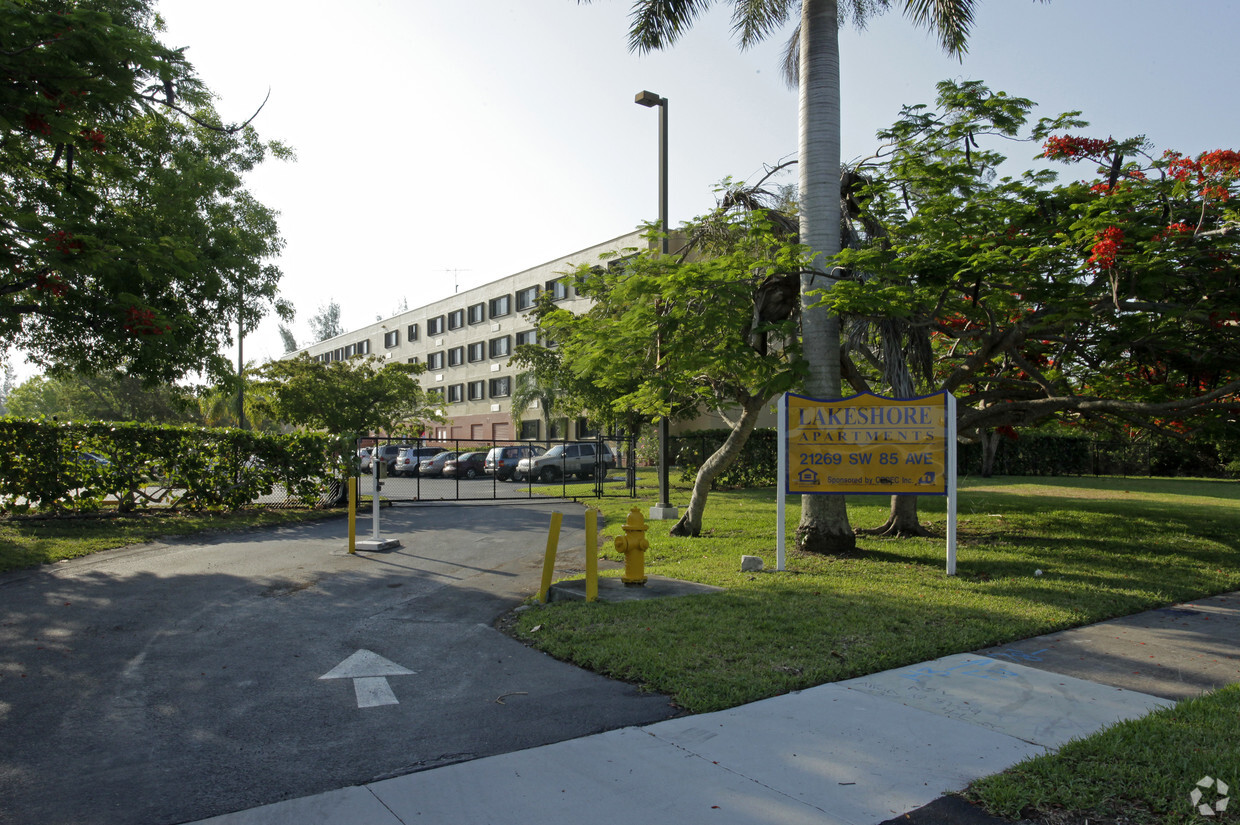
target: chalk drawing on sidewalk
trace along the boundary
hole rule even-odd
[[[900,675],[919,684],[924,684],[935,678],[950,677],[969,677],[987,680],[1000,680],[1018,675],[1007,670],[990,659],[971,659],[954,666],[946,668],[939,668],[929,665],[924,666]]]
[[[1000,657],[1014,661],[1022,661],[1039,662],[1043,661],[1040,654],[1049,650],[1049,648],[1045,648],[1035,651],[1029,652],[1013,648],[1009,648],[1002,651],[994,651],[987,654],[988,656],[998,658]]]

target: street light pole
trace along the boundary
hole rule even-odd
[[[652,92],[642,91],[635,96],[635,102],[648,108],[659,107],[659,149],[658,154],[659,176],[659,198],[660,250],[662,257],[669,253],[668,184],[668,100]],[[669,503],[669,451],[670,431],[668,415],[663,415],[658,426],[658,469],[659,503],[650,509],[650,518],[657,520],[677,518],[678,510]],[[662,366],[661,340],[657,340],[658,360],[657,369]]]

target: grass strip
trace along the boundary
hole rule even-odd
[[[274,509],[210,513],[172,513],[152,511],[130,514],[107,513],[59,518],[16,518],[0,520],[0,573],[81,557],[100,551],[144,543],[168,537],[235,531],[322,519],[343,514],[343,510],[318,510]]]
[[[1194,806],[1190,794],[1204,778],[1225,780],[1233,797],[1240,794],[1240,742],[1240,685],[1233,685],[1210,694],[1182,702],[1142,718],[1119,723],[1088,737],[1070,742],[1054,753],[1028,759],[1002,773],[974,782],[965,795],[998,815],[1050,823],[1075,822],[1122,822],[1134,825],[1187,825],[1191,823],[1240,821],[1240,814],[1230,806],[1223,812],[1214,811],[1208,818]],[[1216,786],[1202,787],[1198,803],[1212,807],[1221,799]]]

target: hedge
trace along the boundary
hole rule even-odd
[[[283,503],[319,504],[337,484],[338,464],[331,456],[332,438],[318,434],[269,434],[230,429],[95,422],[61,422],[45,419],[21,419],[0,417],[0,511],[11,513],[85,511],[113,503],[122,512],[151,507],[198,510],[237,509],[283,489]],[[89,460],[85,453],[99,455],[105,462]]]

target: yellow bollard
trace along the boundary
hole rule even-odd
[[[644,552],[650,547],[646,536],[647,528],[643,517],[637,508],[632,508],[622,528],[626,535],[615,538],[615,548],[625,554],[625,571],[620,580],[627,586],[642,586],[648,581],[644,573]]]
[[[554,570],[554,566],[559,534],[562,520],[562,514],[558,512],[553,512],[547,541],[541,585],[538,595],[540,603],[547,603],[548,595]]]
[[[598,597],[598,558],[597,535],[597,521],[598,511],[591,509],[587,509],[585,515],[586,543],[585,553],[586,575],[586,602],[596,601]]]

